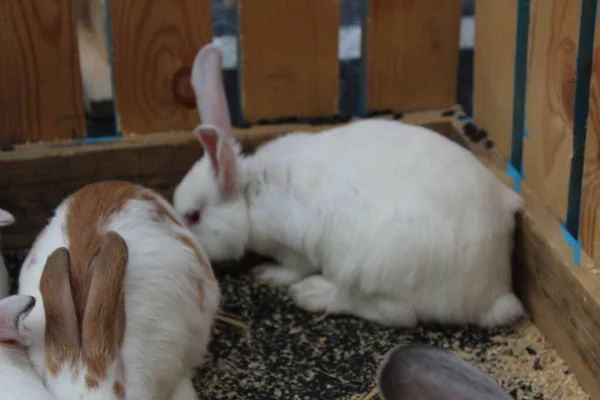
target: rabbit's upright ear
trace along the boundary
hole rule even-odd
[[[448,351],[433,347],[418,345],[397,346],[389,352],[380,366],[377,377],[377,382],[382,398],[386,400],[505,400],[511,400],[510,396],[495,382],[480,370],[470,365],[462,358]]]
[[[222,54],[216,45],[211,43],[203,47],[198,53],[195,59],[192,70],[192,84],[196,97],[198,109],[202,123],[194,130],[194,134],[200,142],[208,156],[222,196],[226,197],[231,196],[234,192],[237,172],[236,157],[240,149],[238,144],[233,135],[229,111],[222,76]]]
[[[201,48],[197,54],[192,68],[191,79],[193,89],[195,93],[197,105],[202,125],[212,125],[218,127],[224,134],[232,136],[232,128],[225,90],[223,82],[222,69],[222,54],[218,47],[214,44],[210,43]]]
[[[213,173],[222,196],[226,198],[234,194],[237,175],[237,144],[234,139],[215,126],[211,125],[200,125],[194,129],[194,134],[201,144],[209,158]]]

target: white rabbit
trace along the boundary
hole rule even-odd
[[[33,332],[28,352],[37,373],[44,378],[46,386],[60,400],[115,400],[119,399],[144,400],[197,400],[191,381],[193,369],[203,361],[220,301],[220,290],[203,250],[166,201],[151,190],[127,182],[107,181],[87,185],[65,199],[57,208],[53,217],[38,237],[24,262],[19,280],[20,293],[34,296],[38,302],[24,323]]]
[[[9,286],[9,277],[8,272],[6,268],[5,261],[1,253],[0,254],[0,299],[8,296],[10,287]],[[14,216],[6,210],[0,209],[0,228],[12,225],[15,221]]]
[[[472,400],[513,400],[510,396],[493,380],[480,370],[470,365],[462,358],[448,351],[425,345],[401,345],[394,348],[387,353],[379,367],[377,375],[377,383],[381,396],[385,400],[449,400],[453,399]]]
[[[3,400],[51,400],[55,399],[45,387],[39,375],[36,374],[27,356],[25,348],[28,344],[29,333],[23,325],[23,320],[29,313],[35,304],[35,300],[32,296],[14,295],[0,300],[0,396]]]
[[[325,311],[332,314],[350,314],[383,324],[408,327],[423,321],[443,323],[473,323],[488,327],[510,323],[524,313],[522,304],[512,291],[511,258],[515,213],[523,207],[522,197],[503,185],[470,151],[426,128],[384,119],[358,121],[317,134],[298,132],[288,134],[264,144],[252,155],[243,155],[233,135],[221,75],[222,54],[212,43],[199,50],[192,69],[192,81],[202,122],[194,131],[206,154],[189,171],[174,191],[174,207],[205,247],[211,262],[240,258],[247,249],[273,257],[278,263],[258,266],[255,270],[257,279],[289,287],[289,293],[298,306],[310,311]]]

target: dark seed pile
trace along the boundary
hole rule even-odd
[[[486,331],[478,328],[446,328],[429,325],[407,330],[386,328],[351,317],[313,314],[302,311],[293,304],[281,289],[255,283],[245,269],[216,271],[223,290],[222,314],[246,326],[217,320],[208,358],[204,366],[198,369],[195,384],[202,400],[231,399],[265,400],[274,399],[338,399],[359,400],[364,398],[375,388],[375,373],[382,356],[396,344],[416,342],[451,349],[493,377],[516,399],[587,400],[570,371],[533,325],[525,320],[511,327]],[[7,266],[13,279],[24,258],[24,253],[5,253]]]

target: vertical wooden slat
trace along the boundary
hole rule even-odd
[[[190,82],[190,72],[196,54],[200,48],[212,40],[212,20],[210,0],[110,0],[110,11],[115,89],[115,100],[120,131],[131,133],[145,133],[176,129],[188,129],[200,122],[195,106],[195,100]]]
[[[524,178],[528,184],[542,200],[564,222],[566,218],[573,137],[573,122],[577,52],[581,4],[581,0],[531,0],[531,22],[529,70],[527,84],[527,105],[526,128],[529,135],[524,139],[523,156]]]
[[[338,53],[339,11],[339,0],[262,0],[258,2],[250,0],[241,0],[239,4],[240,36],[240,48],[241,98],[244,119],[250,122],[259,120],[293,116],[304,117],[329,116],[338,113],[339,71]]]
[[[0,108],[2,115],[0,119],[0,142],[5,144],[29,141],[50,140],[82,137],[85,133],[85,123],[75,28],[74,15],[71,0],[0,0]]]
[[[585,151],[581,211],[580,229],[579,233],[583,248],[591,257],[596,264],[600,264],[600,24],[597,20],[594,48],[594,55],[589,102],[589,114],[587,126],[587,135]]]
[[[365,61],[366,95],[363,111],[388,109],[397,110],[408,110],[447,107],[456,104],[456,94],[462,0],[369,0],[363,31],[363,56]]]
[[[511,135],[513,111],[514,79],[517,14],[517,0],[478,0],[475,9],[476,26],[475,32],[474,71],[474,90],[473,94],[474,104],[474,122],[478,127],[487,131],[489,136],[495,143],[500,152],[508,159],[511,153]]]

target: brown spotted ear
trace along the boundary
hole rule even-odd
[[[64,247],[60,247],[48,256],[40,281],[40,290],[43,302],[46,319],[45,334],[46,348],[49,366],[53,373],[57,373],[60,365],[66,360],[74,361],[79,352],[80,342],[79,337],[79,327],[75,310],[70,279],[70,258],[69,251]]]
[[[103,239],[100,250],[91,265],[93,272],[82,325],[83,356],[89,371],[95,377],[104,379],[110,364],[118,355],[119,349],[123,339],[125,327],[124,280],[128,259],[128,248],[123,238],[114,232],[107,232]]]

